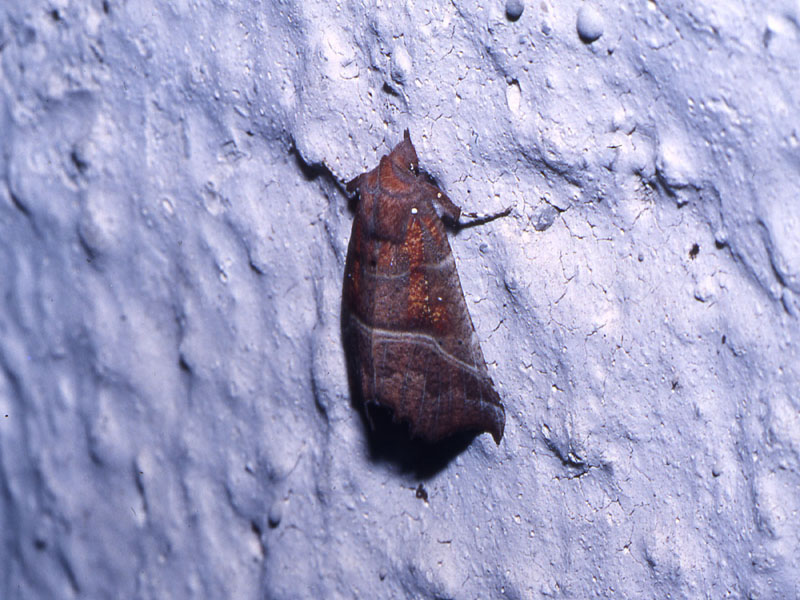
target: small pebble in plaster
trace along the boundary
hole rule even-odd
[[[506,14],[507,18],[511,21],[517,21],[521,16],[523,12],[524,8],[524,4],[523,0],[507,0],[506,5]]]
[[[164,213],[170,216],[174,214],[174,208],[172,203],[168,197],[163,197],[161,200],[162,210],[163,208]]]
[[[266,551],[262,539],[262,532],[261,528],[256,521],[251,521],[251,531],[253,536],[249,541],[249,543],[253,556],[259,557],[263,559],[266,555]]]
[[[520,105],[521,96],[521,92],[519,84],[517,80],[512,80],[508,85],[506,91],[506,97],[508,106],[512,113],[518,114]]]
[[[402,85],[408,82],[412,71],[413,65],[411,57],[403,44],[397,44],[392,52],[391,65],[391,76],[394,81]]]
[[[268,522],[270,527],[274,529],[279,525],[283,517],[283,504],[284,504],[282,500],[275,500],[270,507],[268,514]]]
[[[694,161],[687,146],[678,139],[667,137],[659,144],[655,167],[659,177],[667,187],[674,190],[687,187],[696,178]]]
[[[611,125],[612,131],[619,131],[629,136],[636,129],[636,120],[634,115],[624,108],[620,107],[613,115]]]
[[[403,140],[373,170],[358,176],[347,184],[347,192],[359,194],[346,261],[342,303],[342,334],[355,395],[365,404],[368,417],[373,404],[391,410],[394,420],[408,423],[411,435],[432,443],[462,432],[490,432],[498,445],[504,432],[505,410],[488,372],[468,310],[447,236],[445,223],[457,228],[462,211],[443,192],[419,172],[417,154],[406,129]],[[417,208],[417,214],[411,214],[410,207]]]
[[[698,244],[694,243],[689,252],[689,258],[693,260],[698,256],[700,248]]]
[[[538,231],[545,231],[551,226],[555,220],[558,211],[550,204],[545,204],[541,206],[534,212],[533,219],[534,228]]]
[[[602,15],[594,7],[584,4],[579,11],[577,17],[577,31],[579,36],[582,41],[588,44],[594,42],[602,36],[604,32],[604,24]]]
[[[700,302],[707,302],[711,301],[715,298],[717,285],[711,275],[705,277],[697,283],[694,292],[694,298]]]
[[[121,195],[114,190],[106,189],[100,186],[90,186],[85,198],[78,225],[78,231],[81,242],[90,257],[95,258],[111,252],[124,243],[126,237],[123,220],[120,216],[123,212],[118,208],[123,200]]]

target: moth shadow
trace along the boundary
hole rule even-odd
[[[416,479],[427,480],[446,468],[449,463],[466,449],[478,434],[474,432],[457,434],[439,442],[430,442],[410,436],[409,424],[395,421],[391,410],[377,404],[367,404],[360,402],[359,410],[367,433],[369,457],[373,462],[392,464],[404,472],[413,473]]]

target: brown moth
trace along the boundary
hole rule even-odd
[[[403,141],[379,161],[379,166],[347,183],[348,192],[358,191],[358,202],[346,259],[342,306],[342,332],[355,390],[367,405],[374,403],[391,409],[394,419],[408,422],[411,435],[433,442],[464,431],[490,432],[498,445],[503,435],[506,414],[488,372],[467,307],[444,225],[457,226],[462,212],[439,188],[418,175],[418,156],[406,129]]]

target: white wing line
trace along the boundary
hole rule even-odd
[[[485,374],[480,371],[473,366],[466,363],[444,351],[433,337],[427,334],[416,332],[398,332],[369,326],[361,321],[356,315],[351,315],[352,322],[363,331],[366,335],[373,336],[377,334],[385,339],[381,341],[396,342],[405,342],[412,338],[437,350],[446,360],[482,380],[486,378]]]

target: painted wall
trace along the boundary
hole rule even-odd
[[[11,0],[0,5],[0,596],[4,598],[780,598],[800,595],[800,199],[800,3],[651,0],[438,2]],[[339,328],[341,278],[352,216],[343,183],[374,164],[409,128],[423,166],[464,209],[489,213],[511,204],[512,215],[451,237],[464,291],[490,371],[507,409],[506,435],[498,448],[487,434],[465,447],[437,452],[372,436],[350,398]]]

